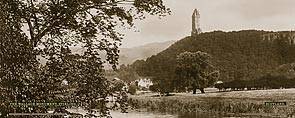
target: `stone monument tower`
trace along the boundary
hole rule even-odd
[[[196,9],[194,9],[192,16],[192,27],[191,36],[195,36],[201,33],[200,24],[200,15],[198,10]]]

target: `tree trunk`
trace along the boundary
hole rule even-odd
[[[193,94],[196,94],[196,89],[194,87],[193,92]]]
[[[171,94],[169,92],[165,92],[165,96],[169,96]]]
[[[205,93],[204,88],[200,88],[199,91],[200,89],[201,93]]]

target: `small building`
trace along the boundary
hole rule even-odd
[[[224,82],[222,81],[218,81],[214,84],[222,84]]]
[[[137,80],[136,79],[137,86],[141,88],[141,89],[145,88],[148,89],[152,84],[153,86],[153,82],[149,79],[145,78]]]

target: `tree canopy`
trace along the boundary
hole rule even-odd
[[[200,89],[201,92],[204,93],[204,88],[214,84],[218,77],[218,74],[217,71],[215,71],[215,67],[211,64],[210,59],[210,55],[204,52],[198,51],[196,52],[186,52],[180,53],[177,57],[177,63],[176,72],[178,76],[177,75],[178,78],[183,80],[183,82],[186,82],[185,86],[191,86],[192,90],[193,90],[193,94],[196,94],[196,90],[197,88]],[[217,74],[217,75],[213,76],[213,74]],[[212,71],[213,69],[213,73]]]
[[[94,108],[99,108],[102,115],[106,115],[108,109],[106,106],[106,97],[116,93],[110,88],[108,80],[104,77],[103,72],[104,71],[103,64],[108,63],[115,69],[118,63],[119,53],[118,47],[122,39],[122,35],[119,30],[121,26],[123,28],[127,27],[131,28],[135,19],[142,19],[148,14],[162,16],[169,14],[170,10],[164,6],[162,0],[66,0],[1,0],[0,5],[0,76],[1,102],[1,113],[6,113],[10,111],[23,112],[46,112],[46,108],[35,107],[32,109],[22,109],[9,106],[10,102],[19,102],[25,100],[37,100],[39,99],[52,100],[56,99],[57,95],[51,93],[55,93],[61,89],[60,83],[65,80],[70,82],[66,89],[74,93],[68,96],[63,95],[63,99],[67,100],[72,99],[76,99],[83,103],[85,108],[89,109]],[[73,54],[71,48],[76,46],[80,47],[84,50],[82,54]],[[37,59],[46,58],[46,64],[41,65]],[[106,53],[106,60],[102,60],[102,53]]]
[[[166,76],[166,83],[177,80],[177,76],[175,74],[175,70],[177,67],[177,55],[187,51],[188,52],[195,52],[199,51],[208,53],[213,57],[210,61],[220,72],[219,80],[226,82],[238,79],[241,80],[251,80],[259,78],[268,73],[272,72],[277,67],[283,64],[295,62],[295,48],[293,34],[294,36],[294,31],[274,32],[251,30],[243,30],[241,31],[235,31],[229,32],[217,31],[202,33],[197,36],[190,37],[186,37],[178,41],[165,50],[144,60],[139,60],[133,63],[132,65],[140,76],[144,76],[153,78],[157,81],[164,81],[156,79],[162,79],[164,78],[159,76]],[[179,83],[182,81],[178,81],[175,83]]]

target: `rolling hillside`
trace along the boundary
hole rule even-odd
[[[124,64],[126,65],[131,64],[136,60],[138,60],[145,59],[162,51],[169,47],[169,46],[175,42],[176,41],[167,41],[165,42],[158,42],[146,44],[144,45],[131,48],[120,48],[120,52],[119,65]],[[82,53],[86,50],[85,49],[78,47],[71,47],[72,52],[75,54],[84,54]],[[39,56],[38,58],[40,59],[40,63],[44,64],[46,63],[46,59],[42,58]],[[102,54],[102,58],[104,61],[105,57],[104,54]],[[109,65],[106,65],[106,68],[112,68],[107,66]]]
[[[173,78],[175,74],[176,62],[176,56],[181,53],[187,51],[194,52],[198,51],[202,51],[208,53],[212,56],[211,60],[218,70],[220,70],[221,75],[220,80],[228,81],[237,79],[246,80],[258,78],[267,73],[272,73],[275,69],[281,65],[290,63],[295,62],[295,57],[294,32],[271,32],[251,30],[243,30],[245,31],[224,32],[218,31],[203,33],[197,36],[193,37],[187,37],[183,39],[178,41],[165,50],[161,52],[154,56],[149,57],[146,61],[142,60],[136,61],[133,66],[141,76],[161,76],[160,78],[166,77],[169,78]]]

